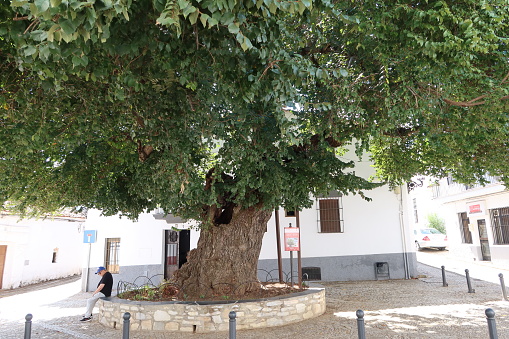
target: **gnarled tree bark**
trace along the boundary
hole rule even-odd
[[[257,278],[257,266],[263,238],[271,212],[261,209],[259,205],[244,209],[236,206],[233,211],[233,215],[230,223],[210,226],[206,229],[201,230],[200,237],[196,248],[189,252],[187,261],[174,275],[175,282],[182,287],[183,291],[187,296],[197,298],[201,296],[220,296],[228,294],[234,289],[236,295],[243,295],[260,288],[260,284]]]

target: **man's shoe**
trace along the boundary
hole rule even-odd
[[[79,321],[83,322],[87,322],[92,320],[92,317],[84,317]]]

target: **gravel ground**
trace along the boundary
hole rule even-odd
[[[252,330],[237,331],[237,338],[311,338],[315,339],[342,338],[357,338],[356,310],[361,309],[365,312],[366,337],[370,339],[393,338],[455,338],[470,339],[489,338],[485,312],[488,307],[496,312],[496,323],[499,339],[509,338],[509,301],[503,301],[500,285],[478,279],[471,279],[475,293],[468,293],[465,276],[447,272],[448,287],[442,287],[441,269],[418,263],[420,279],[321,283],[326,289],[327,311],[322,316],[295,324],[281,327]],[[84,323],[79,322],[85,308],[85,301],[91,293],[78,292],[82,283],[75,277],[60,282],[51,282],[8,291],[0,291],[0,339],[23,338],[25,317],[28,312],[33,314],[32,332],[31,339],[67,339],[71,338],[94,339],[106,339],[123,338],[121,329],[106,328],[95,321]],[[130,339],[228,339],[228,332],[202,334],[163,333],[130,331]]]

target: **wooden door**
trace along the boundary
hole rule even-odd
[[[491,261],[491,258],[490,249],[488,236],[486,224],[484,219],[481,219],[477,221],[481,247],[482,259],[484,261]]]
[[[6,255],[7,249],[7,245],[0,245],[0,289],[2,289],[3,274],[4,270]]]

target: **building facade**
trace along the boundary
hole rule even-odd
[[[485,176],[486,184],[465,185],[455,182],[452,177],[440,179],[422,178],[418,179],[422,184],[409,194],[409,204],[416,206],[415,211],[424,221],[417,222],[410,220],[414,227],[421,227],[426,223],[425,216],[431,213],[437,213],[445,222],[449,244],[448,248],[451,254],[477,261],[490,261],[496,264],[509,265],[509,193],[497,177]]]
[[[81,274],[82,264],[82,232],[84,228],[84,217],[58,217],[35,220],[31,219],[19,220],[18,216],[3,212],[0,216],[0,289],[11,289],[43,281],[51,280]]]

